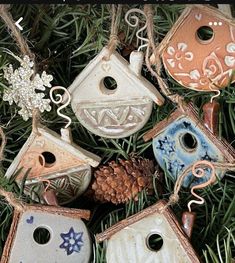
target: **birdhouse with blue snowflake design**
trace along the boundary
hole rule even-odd
[[[82,262],[86,263],[90,262],[91,248],[91,243],[88,231],[86,226],[82,219],[88,220],[90,216],[90,212],[87,210],[83,210],[63,208],[54,206],[30,205],[24,205],[22,211],[15,209],[12,225],[5,245],[1,260],[1,263],[30,263],[34,262],[41,263],[73,263]]]
[[[195,109],[195,105],[189,104],[185,107],[176,109],[170,116],[156,124],[155,127],[144,135],[144,140],[147,141],[151,139],[153,140],[152,144],[155,157],[162,169],[164,169],[175,181],[182,173],[182,172],[195,162],[201,160],[206,160],[214,162],[223,162],[234,163],[235,159],[235,151],[227,141],[219,137],[208,128],[198,116],[199,116],[197,109]],[[183,185],[186,187],[196,184],[200,184],[208,180],[210,170],[206,171],[208,175],[203,178],[194,178],[190,171],[188,175],[185,179]],[[218,177],[222,178],[224,172],[218,169],[216,173]]]

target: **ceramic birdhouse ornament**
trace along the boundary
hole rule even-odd
[[[235,151],[224,139],[218,138],[217,133],[212,133],[209,128],[212,124],[205,125],[208,120],[206,114],[204,122],[200,120],[198,112],[194,105],[189,104],[183,108],[185,109],[178,108],[167,118],[156,124],[155,127],[144,135],[144,140],[147,141],[151,139],[153,140],[152,144],[155,157],[160,166],[175,180],[193,163],[197,161],[204,160],[215,162],[224,162],[233,163],[235,160]],[[209,174],[209,169],[208,172],[208,176],[201,178],[193,178],[191,171],[184,180],[183,186],[187,187],[193,185],[202,183],[208,180]],[[218,170],[216,172],[217,176],[221,178],[225,172]]]
[[[60,205],[66,203],[76,198],[84,192],[88,186],[91,178],[91,167],[97,167],[100,161],[99,157],[85,150],[73,143],[68,129],[61,129],[61,136],[55,132],[47,128],[40,126],[39,125],[37,131],[33,131],[16,157],[6,172],[6,176],[9,178],[19,171],[16,181],[20,184],[24,181],[26,172],[28,171],[28,175],[26,179],[24,188],[26,193],[31,194],[34,199],[42,194],[46,188],[55,190]]]
[[[178,82],[183,86],[187,88],[199,91],[207,91],[216,90],[224,88],[231,82],[235,82],[235,75],[232,73],[235,68],[235,21],[218,10],[208,5],[191,5],[185,9],[177,21],[160,44],[157,50],[161,56],[164,66],[168,73]]]
[[[160,200],[157,204],[147,208],[136,214],[118,223],[95,237],[98,242],[107,241],[106,259],[107,263],[134,263],[150,262],[159,263],[199,263],[200,261],[189,241],[174,215],[169,208],[164,209],[166,203]],[[157,242],[153,243],[155,239]]]
[[[77,77],[68,89],[72,97],[71,104],[72,108],[81,124],[93,133],[103,137],[114,138],[120,138],[128,136],[134,133],[143,127],[147,121],[151,113],[153,103],[157,103],[158,105],[162,105],[164,100],[156,88],[141,75],[141,71],[143,60],[143,52],[133,51],[130,56],[130,64],[120,54],[115,51],[110,56],[108,48],[104,47],[100,53],[95,57]]]
[[[52,206],[49,207],[40,205],[35,206],[31,205],[24,205],[24,210],[20,211],[15,209],[12,225],[4,248],[2,256],[1,263],[30,263],[34,262],[41,263],[71,263],[82,262],[86,263],[90,262],[91,248],[91,242],[87,228],[82,219],[88,220],[90,215],[90,211],[83,210],[64,208]]]

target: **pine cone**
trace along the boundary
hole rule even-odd
[[[111,202],[115,204],[124,203],[131,199],[138,200],[138,193],[142,191],[145,187],[148,194],[153,194],[153,175],[155,171],[154,165],[153,161],[147,159],[139,158],[133,158],[129,160],[119,160],[117,164],[113,161],[109,162],[108,165],[104,165],[100,167],[95,171],[94,176],[95,178],[92,184],[92,188],[94,192],[94,197],[96,201],[105,202]]]

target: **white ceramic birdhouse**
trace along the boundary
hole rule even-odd
[[[156,124],[155,127],[144,135],[144,140],[147,141],[153,138],[153,149],[155,157],[160,166],[171,176],[173,180],[176,180],[182,173],[185,170],[196,161],[205,160],[215,162],[225,162],[234,163],[235,159],[235,151],[227,141],[222,138],[219,138],[217,134],[212,133],[208,126],[205,125],[202,120],[200,120],[198,111],[193,104],[189,104],[184,107],[184,110],[179,108],[173,112],[170,116]],[[184,181],[183,185],[186,187],[202,183],[208,180],[210,176],[210,172],[209,169],[204,178],[195,178],[190,171]],[[218,169],[216,171],[217,176],[221,178],[225,172]]]
[[[225,88],[231,82],[235,81],[235,75],[231,73],[235,70],[235,20],[226,16],[217,9],[208,5],[191,5],[186,8],[160,44],[157,49],[162,59],[165,68],[172,77],[182,85],[193,90],[206,91],[217,90],[221,88]]]
[[[164,209],[166,203],[163,201],[159,201],[158,203],[118,223],[104,232],[96,236],[96,240],[99,242],[106,240],[107,244],[106,257],[107,263],[141,263],[145,262],[152,263],[199,263],[200,261],[189,241],[174,215],[169,208]]]
[[[155,87],[141,75],[141,71],[143,60],[143,53],[135,51],[130,54],[130,64],[117,52],[112,53],[109,59],[105,58],[109,55],[109,51],[105,46],[102,51],[95,57],[77,77],[68,89],[71,94],[72,98],[71,102],[72,108],[81,124],[93,133],[104,137],[113,138],[120,138],[128,136],[134,133],[143,127],[151,114],[153,102],[162,105],[164,100]]]
[[[16,157],[7,171],[6,175],[8,178],[14,175],[18,171],[16,181],[20,184],[24,181],[26,172],[28,171],[24,189],[26,193],[31,194],[33,198],[36,198],[37,193],[40,197],[45,190],[45,188],[54,189],[59,203],[60,204],[67,203],[79,196],[85,191],[89,184],[91,177],[91,167],[97,167],[100,161],[99,157],[81,148],[71,141],[71,137],[68,129],[61,129],[61,136],[55,132],[45,127],[39,127],[38,132],[33,131]]]
[[[87,228],[82,219],[88,220],[90,215],[90,211],[55,207],[38,206],[28,205],[24,205],[24,211],[20,212],[15,209],[12,225],[2,254],[1,263],[65,263],[73,263],[82,262],[86,263],[90,262],[91,248],[91,242]]]

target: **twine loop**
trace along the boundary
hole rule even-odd
[[[110,33],[109,41],[107,45],[108,51],[109,51],[107,55],[103,58],[106,60],[109,60],[112,54],[116,49],[119,43],[118,32],[118,23],[119,25],[122,9],[122,5],[119,4],[116,10],[115,4],[112,4],[112,17]]]

